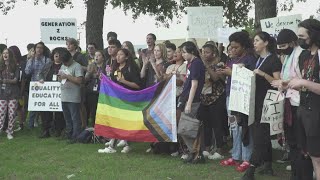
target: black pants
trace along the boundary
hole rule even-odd
[[[214,132],[214,134],[217,148],[221,148],[223,145],[223,137],[225,134],[224,128],[225,122],[227,122],[228,117],[227,116],[227,112],[225,104],[226,104],[226,96],[222,95],[212,104],[208,106],[204,105],[201,104],[198,112],[198,116],[201,121],[203,121],[204,125],[204,142],[206,147],[213,145],[212,137]]]
[[[66,127],[64,117],[62,112],[41,112],[42,127],[42,131],[45,132],[49,132],[49,131],[52,126],[52,122],[53,120],[53,124],[56,131],[60,131],[60,132]]]
[[[87,123],[88,125],[88,120],[90,118],[91,118],[92,122],[93,127],[94,126],[96,117],[97,104],[98,102],[99,94],[87,92],[86,97],[86,102],[85,106],[86,104],[87,118],[88,116]]]
[[[250,126],[252,134],[253,140],[253,151],[251,156],[250,163],[257,167],[261,165],[265,162],[272,162],[272,148],[270,132],[270,125],[266,123],[260,123],[260,121],[256,121]]]

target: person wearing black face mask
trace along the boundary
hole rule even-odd
[[[306,48],[299,57],[299,66],[302,76],[300,77],[294,78],[289,81],[284,83],[288,88],[295,89],[300,91],[300,103],[297,112],[297,146],[301,153],[299,157],[299,161],[297,164],[305,174],[306,176],[299,176],[295,179],[305,179],[307,180],[312,179],[312,170],[313,168],[316,175],[316,179],[320,179],[320,115],[320,75],[319,71],[320,67],[319,63],[320,59],[320,21],[313,19],[308,19],[301,22],[298,26],[298,30],[299,44],[302,48]]]
[[[292,30],[286,29],[282,29],[279,34],[277,40],[278,51],[280,55],[283,55],[283,64],[280,76],[281,80],[276,80],[272,82],[272,85],[280,90],[283,90],[286,96],[285,103],[284,128],[284,132],[285,140],[284,144],[287,145],[286,150],[287,151],[284,156],[288,155],[290,163],[291,168],[292,178],[298,177],[297,174],[301,174],[304,172],[299,172],[300,168],[296,166],[297,162],[297,157],[299,156],[300,152],[297,147],[297,139],[295,130],[297,125],[297,109],[299,104],[300,96],[299,91],[292,89],[284,89],[282,85],[284,82],[297,77],[302,78],[301,74],[299,70],[297,70],[299,57],[303,49],[297,44],[298,37]],[[304,179],[305,176],[301,176],[297,179]]]

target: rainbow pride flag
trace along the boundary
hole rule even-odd
[[[177,140],[176,130],[175,87],[176,77],[172,76],[169,80],[164,81],[146,89],[139,91],[135,91],[129,90],[111,81],[104,75],[101,80],[99,98],[96,115],[95,134],[103,137],[120,139],[124,140],[142,142],[176,142]]]

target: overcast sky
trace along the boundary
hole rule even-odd
[[[26,51],[26,45],[30,42],[38,42],[40,39],[40,28],[39,26],[40,18],[76,18],[78,23],[79,24],[85,21],[86,17],[86,10],[83,2],[79,0],[74,1],[74,8],[70,9],[69,8],[61,10],[56,8],[53,3],[53,1],[48,5],[41,4],[37,6],[33,5],[32,0],[20,1],[16,3],[16,7],[7,14],[9,15],[4,15],[0,14],[0,20],[1,24],[0,33],[0,43],[5,43],[6,38],[8,45],[17,45],[24,54]],[[150,31],[156,34],[158,39],[171,39],[186,38],[187,34],[186,28],[187,26],[187,20],[185,16],[182,20],[182,23],[178,24],[175,23],[171,25],[170,29],[155,27],[154,17],[142,16],[134,23],[130,14],[126,17],[121,9],[113,9],[109,7],[105,10],[103,36],[105,41],[107,32],[114,31],[118,33],[118,38],[122,41],[128,40],[133,42],[134,44],[141,45],[145,44],[145,37]],[[320,16],[316,12],[320,5],[319,0],[309,0],[305,3],[299,3],[295,5],[293,11],[289,12],[280,12],[278,16],[297,14],[302,14],[304,19],[312,15]],[[83,28],[77,31],[80,33],[81,47],[85,48],[85,32]],[[250,16],[254,16],[254,12],[252,9]],[[58,45],[54,45],[48,47],[52,48]]]

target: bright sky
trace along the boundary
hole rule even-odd
[[[0,20],[1,24],[0,33],[0,43],[5,43],[7,38],[7,46],[17,45],[23,53],[26,53],[26,45],[30,42],[36,43],[36,42],[40,41],[40,28],[39,26],[40,18],[76,18],[78,25],[86,20],[86,11],[85,6],[82,0],[73,1],[75,7],[71,9],[67,8],[62,10],[58,9],[54,6],[53,1],[48,5],[40,4],[36,6],[33,5],[32,0],[25,1],[18,1],[14,9],[9,12],[8,15],[4,15],[0,14]],[[169,29],[163,28],[157,28],[153,17],[141,16],[137,21],[133,22],[131,15],[125,16],[121,9],[113,9],[109,7],[105,10],[103,36],[106,39],[107,32],[112,31],[117,32],[119,41],[124,41],[128,40],[137,45],[141,45],[145,44],[145,36],[150,32],[157,34],[157,39],[171,39],[186,38],[187,34],[186,28],[187,26],[187,19],[185,16],[180,24],[173,23]],[[319,16],[316,12],[320,5],[319,0],[307,0],[307,3],[297,3],[291,12],[280,12],[278,16],[297,14],[303,14],[303,19],[307,18],[311,15]],[[80,44],[83,50],[85,46],[85,29],[79,29],[77,33],[80,33]],[[60,45],[47,45],[51,49]],[[249,15],[253,16],[254,12],[252,10]]]

